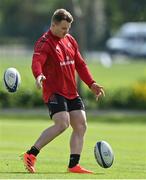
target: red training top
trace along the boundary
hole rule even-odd
[[[46,78],[47,79],[43,81],[43,96],[44,102],[46,102],[47,103],[49,98],[52,94],[57,93],[69,99],[73,99],[77,97],[78,95],[75,74],[75,70],[77,71],[81,79],[90,87],[93,82],[95,82],[92,77],[78,49],[78,45],[74,38],[69,34],[67,34],[64,38],[60,38],[52,34],[51,30],[47,31],[49,32],[44,33],[44,35],[38,39],[38,40],[35,45],[32,63],[32,70],[33,74],[37,79],[38,75],[43,74]]]

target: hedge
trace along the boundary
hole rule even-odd
[[[87,110],[88,109],[97,109],[95,108],[102,109],[132,109],[145,110],[146,108],[146,81],[140,80],[142,81],[137,82],[132,86],[128,88],[120,88],[113,91],[111,90],[113,89],[107,90],[106,91],[106,96],[101,98],[100,98],[98,102],[95,101],[95,97],[90,91],[86,91],[83,95],[83,99],[86,105]],[[41,91],[34,89],[27,91],[25,89],[21,90],[17,90],[19,91],[15,93],[9,93],[6,91],[0,91],[0,108],[28,108],[43,107],[44,103],[42,99]]]

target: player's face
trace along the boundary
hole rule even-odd
[[[53,23],[52,28],[53,26],[53,31],[54,35],[55,35],[61,38],[64,38],[67,33],[68,33],[71,26],[71,23],[70,23],[65,20],[63,20],[59,23]]]

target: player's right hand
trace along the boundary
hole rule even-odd
[[[36,79],[36,85],[38,89],[42,88],[42,82],[47,79],[46,78],[43,74],[40,74]]]

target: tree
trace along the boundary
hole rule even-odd
[[[50,23],[50,18],[52,14],[57,7],[62,5],[63,2],[64,4],[64,0],[61,1],[57,0],[24,0],[23,2],[20,0],[1,0],[0,3],[0,15],[1,19],[0,24],[0,36],[1,42],[3,38],[3,41],[6,44],[5,39],[15,38],[17,41],[21,41],[21,43],[33,44],[34,41],[45,31],[48,27]]]

